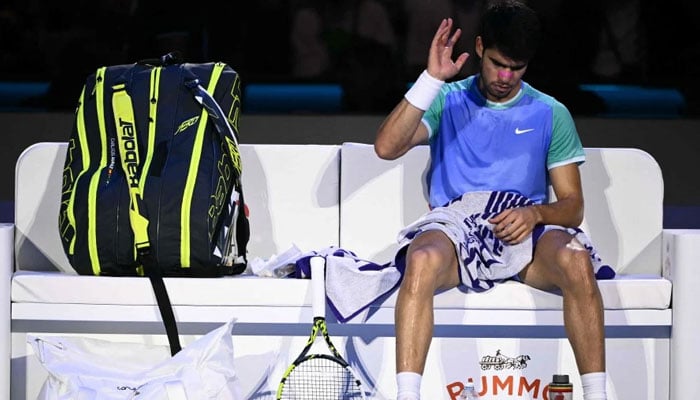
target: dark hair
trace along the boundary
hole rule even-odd
[[[480,22],[479,34],[482,38],[484,49],[495,48],[508,57],[518,61],[530,61],[534,55],[541,38],[540,23],[537,14],[525,4],[516,0],[492,0],[488,1]]]

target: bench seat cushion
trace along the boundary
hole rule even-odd
[[[135,277],[108,277],[80,276],[56,272],[19,271],[15,273],[12,283],[12,301],[18,303],[91,304],[112,305],[155,305],[155,299],[148,279]],[[308,280],[267,278],[247,276],[216,278],[165,278],[172,305],[227,306],[282,306],[297,307],[309,305]],[[558,310],[562,308],[561,296],[531,288],[518,282],[509,282],[497,286],[492,290],[485,293],[464,293],[457,288],[435,296],[435,307],[446,309],[502,309],[525,310]],[[614,279],[599,281],[601,291],[606,309],[669,309],[671,296],[671,281],[659,277],[639,275],[620,275]],[[381,302],[380,307],[394,307],[396,293]]]

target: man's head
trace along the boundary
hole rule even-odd
[[[534,56],[540,37],[540,26],[538,18],[534,11],[519,1],[511,0],[496,0],[489,3],[482,17],[479,33],[476,39],[476,52],[481,60],[479,87],[487,99],[499,102],[507,101],[516,95],[530,59]]]
[[[478,35],[481,39],[484,49],[497,49],[505,56],[513,60],[526,63],[532,59],[538,46],[541,36],[539,18],[533,10],[520,1],[516,0],[493,0],[488,2],[481,19]]]

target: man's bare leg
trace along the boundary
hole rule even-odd
[[[454,245],[441,231],[430,231],[421,234],[413,240],[409,247],[406,257],[406,270],[399,290],[395,313],[396,345],[396,367],[397,373],[410,372],[422,375],[433,332],[433,296],[437,290],[451,288],[459,285],[459,277]],[[399,393],[403,388],[399,387]]]
[[[538,240],[533,261],[519,276],[528,285],[546,290],[558,287],[563,294],[563,308],[565,329],[575,357],[580,375],[605,372],[605,352],[604,317],[602,300],[587,250],[570,235],[563,231],[555,230],[546,233]],[[605,389],[603,385],[602,392],[603,399]]]

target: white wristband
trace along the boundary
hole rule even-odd
[[[428,109],[439,92],[442,86],[445,82],[433,77],[425,70],[424,70],[416,81],[406,93],[404,97],[405,97],[407,101],[416,107],[424,111]]]

